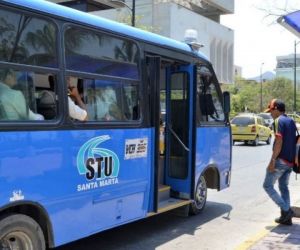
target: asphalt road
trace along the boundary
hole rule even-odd
[[[186,217],[179,217],[171,213],[167,213],[152,217],[97,234],[88,238],[58,248],[55,250],[117,250],[146,250],[150,249],[169,250],[179,249],[200,250],[204,249],[215,250],[235,249],[246,240],[273,223],[273,219],[278,215],[279,210],[267,196],[262,188],[266,167],[271,154],[272,146],[262,143],[256,147],[239,144],[233,147],[233,163],[231,187],[221,192],[213,190],[209,190],[208,195],[208,201],[205,209],[203,213],[196,216]],[[300,203],[300,198],[299,192],[300,188],[300,180],[296,181],[293,173],[290,180],[291,199],[292,203]]]

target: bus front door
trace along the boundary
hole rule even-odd
[[[194,107],[193,96],[193,73],[194,69],[193,66],[176,66],[176,68],[171,66],[167,69],[166,80],[166,123],[165,128],[166,132],[166,136],[165,140],[166,144],[166,185],[171,186],[171,193],[172,197],[184,199],[189,199],[193,198],[192,188],[194,175],[194,168],[192,167],[193,135],[193,116],[196,112],[193,112]]]

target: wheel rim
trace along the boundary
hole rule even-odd
[[[198,209],[201,209],[204,205],[206,200],[206,196],[207,188],[206,190],[206,185],[202,180],[198,183],[195,196],[195,204]]]
[[[2,238],[0,242],[0,246],[2,250],[34,250],[32,242],[30,238],[26,233],[19,231],[14,231],[16,232],[11,232],[6,235]]]

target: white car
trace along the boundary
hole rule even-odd
[[[274,121],[270,113],[261,113],[257,115],[261,117],[264,119],[265,125],[271,129],[273,129],[273,125]]]

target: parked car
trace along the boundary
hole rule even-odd
[[[298,114],[294,113],[288,113],[287,115],[293,119],[296,123],[300,123],[300,116]]]
[[[238,141],[241,141],[247,144],[250,143],[255,146],[259,145],[259,141],[263,141],[269,144],[271,143],[272,133],[271,129],[265,125],[263,118],[255,114],[249,114],[251,113],[247,114],[242,114],[238,115],[231,120],[232,136],[233,140],[233,144]]]
[[[259,113],[258,116],[262,117],[264,119],[265,123],[265,125],[271,129],[273,129],[273,125],[274,121],[270,113]]]

